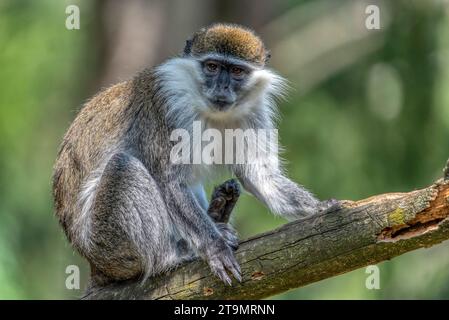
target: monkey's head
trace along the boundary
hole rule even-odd
[[[223,24],[214,24],[195,33],[192,38],[188,40],[184,49],[184,58],[196,60],[197,69],[201,84],[200,88],[201,94],[207,102],[210,112],[220,113],[245,108],[245,102],[257,98],[258,93],[262,94],[265,88],[270,85],[270,77],[279,77],[270,72],[264,72],[266,63],[270,57],[263,42],[253,31],[237,25]]]

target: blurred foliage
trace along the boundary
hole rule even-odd
[[[375,194],[393,191],[407,191],[425,186],[441,175],[441,169],[449,154],[449,9],[440,1],[390,1],[391,24],[384,33],[383,46],[327,79],[305,94],[292,90],[287,102],[281,104],[282,117],[280,135],[290,176],[316,192],[320,198],[360,199]],[[36,1],[4,1],[0,3],[0,184],[0,298],[14,299],[77,298],[83,290],[68,291],[65,287],[65,266],[72,264],[82,266],[82,281],[89,277],[86,265],[67,243],[53,214],[51,195],[51,170],[62,136],[81,105],[94,92],[91,87],[98,57],[92,36],[94,6],[88,1],[82,1],[82,30],[70,31],[65,28],[65,7],[68,3],[48,0]],[[365,289],[365,268],[280,295],[274,298],[305,299],[328,298],[449,298],[449,245],[444,243],[429,249],[416,251],[380,264],[381,290]],[[283,219],[274,217],[250,195],[244,195],[237,208],[235,223],[243,238],[285,223]],[[288,0],[281,3],[285,10],[290,10],[309,1]]]

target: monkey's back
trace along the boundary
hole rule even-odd
[[[86,103],[74,120],[64,137],[54,166],[53,183],[53,191],[56,214],[68,237],[71,238],[69,230],[75,215],[78,214],[76,207],[82,184],[108,153],[113,152],[119,145],[127,127],[126,123],[132,120],[127,115],[126,109],[130,106],[132,87],[132,79],[115,85],[99,93]]]

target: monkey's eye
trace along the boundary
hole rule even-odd
[[[231,72],[234,77],[239,78],[243,76],[245,70],[243,68],[235,66],[234,65],[231,69]]]
[[[209,73],[215,74],[218,70],[219,67],[217,63],[211,62],[207,62],[206,64],[206,68]]]

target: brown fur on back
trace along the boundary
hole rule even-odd
[[[129,105],[129,99],[132,89],[132,80],[115,85],[101,92],[95,96],[84,106],[75,119],[63,139],[54,168],[53,183],[53,191],[56,213],[69,239],[71,238],[69,230],[75,215],[77,214],[75,208],[81,186],[87,176],[98,164],[106,148],[119,140],[127,126],[122,124],[129,121],[125,108]]]

